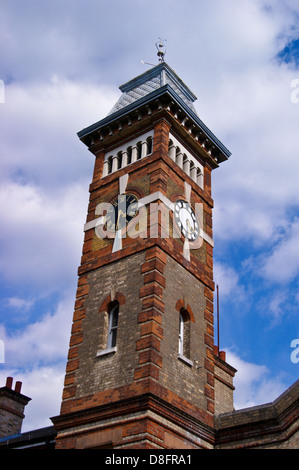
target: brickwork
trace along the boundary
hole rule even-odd
[[[21,389],[21,382],[16,382],[15,390],[12,389],[12,385],[13,379],[8,376],[5,387],[0,388],[0,438],[15,435],[21,433],[22,424],[24,416],[24,409],[30,400],[31,399],[20,393]]]
[[[73,327],[73,337],[80,336],[80,344],[75,346],[77,355],[75,360],[76,368],[71,368],[72,384],[66,385],[61,414],[76,413],[107,405],[113,409],[120,400],[128,400],[126,413],[129,413],[130,402],[136,395],[153,394],[173,407],[169,416],[170,421],[177,420],[174,409],[179,413],[189,413],[189,421],[192,416],[197,424],[204,423],[210,427],[213,423],[212,410],[207,407],[207,401],[211,403],[213,397],[207,394],[205,384],[206,370],[203,366],[205,362],[204,353],[206,347],[204,335],[198,335],[198,329],[203,328],[202,317],[205,305],[198,305],[198,299],[191,296],[192,289],[187,289],[190,301],[195,300],[194,328],[191,335],[191,347],[201,349],[202,359],[196,359],[190,376],[190,366],[180,361],[177,356],[177,346],[178,332],[174,325],[173,316],[178,314],[175,303],[173,288],[167,289],[168,278],[174,274],[173,269],[178,264],[158,247],[154,247],[143,253],[138,253],[124,259],[119,268],[117,280],[111,275],[116,265],[111,264],[88,274],[85,288],[80,290],[80,295],[86,297],[83,303],[79,301],[78,308],[84,307],[84,319],[75,314],[74,324],[79,321],[78,327]],[[98,348],[103,347],[102,337],[103,329],[101,314],[105,315],[105,306],[109,300],[122,296],[117,341],[117,352],[97,357]],[[72,441],[58,434],[57,448],[68,447]],[[190,431],[190,439],[200,440],[204,446],[203,432],[199,430],[197,435]],[[180,442],[178,436],[170,438],[171,434],[167,434],[169,442]],[[189,385],[189,380],[193,380],[197,378],[198,389]],[[165,412],[155,405],[155,410],[165,417]],[[182,424],[188,429],[185,418],[181,417]],[[70,383],[70,375],[66,374],[66,384]],[[182,285],[181,296],[187,298]],[[185,269],[181,267],[182,275],[186,275]],[[98,418],[101,413],[100,408],[96,414]],[[72,395],[68,392],[68,388],[74,391]],[[165,311],[165,301],[167,305],[167,315]],[[202,295],[205,289],[201,286]],[[165,328],[167,332],[166,338],[164,332]],[[71,344],[77,342],[71,339]],[[175,370],[180,371],[178,376]],[[174,359],[174,370],[172,363]]]
[[[162,355],[160,354],[161,342],[164,336],[163,329],[161,325],[165,307],[163,299],[163,292],[166,284],[166,280],[163,274],[166,263],[166,255],[160,250],[155,247],[146,252],[144,262],[141,266],[141,270],[144,285],[140,289],[139,296],[142,302],[142,307],[138,316],[138,320],[140,327],[140,336],[136,344],[136,349],[139,354],[139,366],[136,368],[134,378],[137,380],[146,377],[153,377],[159,381],[159,374],[162,367]]]
[[[123,263],[116,265],[110,264],[92,272],[85,276],[86,281],[85,288],[78,293],[76,304],[80,310],[81,314],[75,309],[70,351],[66,379],[67,384],[64,395],[65,399],[72,397],[77,398],[91,395],[96,392],[131,383],[137,360],[135,348],[138,333],[137,326],[137,319],[140,308],[139,291],[142,284],[142,279],[140,273],[140,265],[144,258],[144,254],[140,253],[126,258]],[[112,353],[100,356],[96,356],[98,352],[104,350],[107,346],[105,338],[105,329],[107,325],[107,315],[103,305],[103,300],[109,297],[113,300],[118,292],[123,296],[124,300],[119,312],[119,325],[117,335],[117,354]]]
[[[1,429],[0,438],[6,436],[10,436],[18,433],[21,429],[22,423],[24,416],[23,411],[25,406],[19,403],[16,405],[13,399],[6,397],[2,395],[0,398],[0,417]]]
[[[127,191],[133,193],[139,198],[158,191],[167,196],[171,201],[175,201],[178,197],[184,197],[184,182],[187,180],[191,187],[191,204],[199,203],[203,204],[203,230],[212,237],[212,212],[213,202],[210,195],[209,177],[204,191],[188,177],[184,171],[177,166],[174,169],[172,160],[168,156],[168,136],[170,125],[167,120],[161,119],[154,126],[153,153],[145,159],[138,161],[132,166],[127,167],[126,171],[129,175]],[[79,274],[83,274],[89,270],[94,269],[115,259],[116,260],[152,244],[150,239],[144,239],[142,245],[138,239],[132,240],[129,236],[123,240],[123,252],[111,254],[112,239],[102,238],[97,237],[94,230],[89,230],[85,234],[82,259]],[[88,223],[96,217],[95,210],[99,202],[110,202],[117,197],[119,189],[119,177],[125,173],[124,168],[115,173],[106,177],[104,181],[98,178],[98,173],[90,186],[91,192],[87,219]],[[189,268],[197,271],[196,275],[201,276],[203,281],[213,290],[212,253],[212,247],[202,250],[193,250],[193,259]],[[171,238],[172,232],[172,217],[170,217],[170,240],[161,240],[161,245],[166,252],[172,250],[173,255],[182,252],[183,240],[176,240],[173,245]],[[176,257],[181,264],[185,262],[183,256]],[[156,235],[148,229],[147,237]],[[209,174],[211,170],[207,165],[204,172]],[[98,250],[102,250],[99,257]],[[99,152],[100,156],[104,153]]]
[[[299,381],[298,381],[272,403],[222,414],[215,421],[217,433],[217,448],[247,448],[278,449],[299,449],[299,413],[298,409],[299,395]]]
[[[233,448],[294,449],[299,447],[298,382],[272,403],[243,410],[234,411],[233,398],[235,369],[226,363],[225,354],[214,346],[214,310],[213,241],[211,172],[231,155],[188,107],[193,95],[173,72],[165,64],[161,64],[161,88],[157,90],[157,80],[146,99],[144,86],[140,97],[142,75],[123,87],[128,90],[135,82],[136,100],[78,134],[95,158],[80,266],[60,415],[52,418],[57,433],[56,449],[114,448],[119,449],[219,449]],[[132,195],[146,204],[122,231],[122,238],[99,236],[100,203],[116,203],[120,192]],[[9,377],[6,387],[0,388],[0,437],[20,433],[25,408],[30,399],[20,393],[20,382],[13,391]],[[188,251],[185,237],[177,230],[173,212],[178,198],[188,201],[193,208],[200,206],[200,240]],[[151,71],[143,76],[143,80],[154,79]],[[166,85],[166,75],[172,79]],[[140,142],[142,151],[136,152]]]
[[[212,448],[211,437],[207,431],[204,439],[195,432],[190,433],[180,424],[161,416],[152,411],[137,411],[127,415],[125,420],[120,416],[110,419],[104,419],[99,422],[94,422],[91,430],[90,428],[88,434],[84,426],[77,430],[73,436],[66,436],[60,439],[60,449],[67,449],[71,448],[84,449],[92,448],[134,449],[198,449],[202,448],[207,449]]]
[[[218,352],[218,347],[214,346],[215,376],[215,415],[217,415],[228,412],[233,411],[234,407],[233,393],[234,389],[233,381],[236,371],[233,367],[226,363],[225,359],[225,352],[222,351]]]
[[[204,318],[205,303],[204,296],[204,286],[183,267],[171,258],[169,258],[165,270],[165,276],[167,281],[164,298],[167,305],[167,309],[164,314],[162,323],[163,329],[167,333],[163,342],[161,352],[163,357],[164,365],[161,375],[161,384],[177,393],[200,408],[206,410],[207,406],[206,403],[205,386],[207,379],[206,375],[207,371],[205,367],[206,349],[204,334],[206,330],[206,326]],[[190,358],[193,365],[178,359],[179,314],[176,308],[176,303],[180,298],[184,299],[185,305],[189,305],[194,315],[194,322],[191,322],[190,329]]]
[[[57,448],[93,446],[135,447],[196,448],[212,446],[215,405],[213,303],[213,248],[205,239],[197,249],[191,250],[189,261],[183,254],[184,238],[173,236],[173,214],[163,208],[162,200],[164,196],[173,204],[179,198],[186,198],[186,182],[190,190],[190,202],[193,207],[198,203],[202,206],[202,228],[208,237],[212,237],[212,225],[211,170],[218,165],[178,120],[166,107],[154,108],[145,119],[130,125],[125,124],[118,135],[112,132],[101,141],[98,134],[91,148],[96,157],[87,216],[87,224],[97,217],[96,211],[100,202],[113,202],[119,193],[119,178],[126,173],[128,177],[126,192],[134,194],[138,199],[155,194],[160,194],[150,218],[147,206],[147,223],[141,227],[144,237],[122,237],[122,249],[112,253],[113,239],[100,239],[93,228],[85,232],[70,344],[61,411],[61,415],[53,419],[58,431]],[[104,155],[112,149],[149,130],[154,130],[152,154],[101,179]],[[173,135],[187,145],[189,151],[200,159],[204,170],[204,188],[199,187],[168,155],[170,128]],[[106,351],[108,328],[108,302],[120,299],[116,349]],[[185,341],[189,343],[183,355],[178,356],[179,317],[182,307],[188,314],[188,326],[185,331]],[[169,237],[164,236],[169,226]]]

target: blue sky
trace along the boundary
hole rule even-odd
[[[199,116],[233,154],[213,175],[215,262],[215,274],[220,290],[220,347],[227,351],[227,360],[238,369],[235,381],[235,407],[239,408],[272,401],[298,378],[299,363],[291,362],[291,342],[299,337],[299,102],[299,26],[299,7],[297,1],[233,0],[163,0],[148,2],[141,0],[59,0],[32,1],[3,0],[0,7],[0,78],[4,83],[4,99],[0,100],[0,297],[0,337],[5,347],[5,360],[0,365],[0,386],[4,385],[7,375],[23,382],[22,392],[32,398],[26,409],[23,431],[50,425],[49,417],[59,414],[62,389],[80,259],[93,163],[93,158],[76,136],[79,130],[105,117],[120,96],[119,86],[148,69],[141,61],[157,63],[155,44],[159,37],[167,39],[165,60],[198,97],[195,106]]]

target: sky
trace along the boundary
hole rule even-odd
[[[150,68],[141,61],[158,64],[156,41],[166,39],[165,59],[197,97],[195,107],[200,118],[233,154],[213,172],[214,228],[214,272],[220,295],[220,349],[226,351],[228,362],[237,369],[234,397],[236,409],[267,403],[274,400],[298,379],[299,361],[299,119],[299,5],[297,0],[183,0],[63,0],[25,1],[1,0],[0,5],[0,327],[0,386],[4,386],[8,375],[23,382],[22,392],[32,399],[26,407],[22,432],[52,425],[50,418],[59,414],[83,238],[94,159],[77,137],[77,132],[106,116],[121,94],[119,86]]]

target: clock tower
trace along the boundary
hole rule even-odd
[[[213,254],[211,172],[230,157],[230,153],[198,116],[193,104],[197,98],[162,58],[159,64],[121,86],[121,97],[106,117],[78,133],[80,139],[95,157],[81,262],[78,272],[78,283],[60,415],[52,418],[57,432],[56,448],[114,448],[119,449],[212,448],[215,441],[214,419],[217,414],[232,410],[234,368],[226,363],[224,354],[214,346],[213,283]]]

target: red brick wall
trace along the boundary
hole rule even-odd
[[[190,262],[185,259],[182,252],[183,239],[161,238],[162,229],[166,222],[165,217],[159,212],[159,223],[155,238],[132,239],[124,237],[122,250],[111,254],[113,240],[98,240],[93,229],[85,233],[72,328],[61,411],[61,416],[54,419],[59,432],[66,426],[70,429],[75,428],[82,420],[82,410],[91,413],[90,423],[103,419],[108,408],[113,415],[116,404],[126,400],[128,405],[122,409],[121,414],[130,413],[131,402],[137,396],[155,396],[168,405],[160,406],[151,404],[157,415],[168,421],[169,430],[164,443],[164,427],[144,418],[128,427],[122,423],[122,438],[128,446],[128,436],[141,435],[140,445],[153,445],[154,435],[160,446],[174,445],[199,446],[199,439],[205,435],[202,425],[213,428],[214,398],[213,312],[213,249],[204,241],[200,249],[192,251]],[[101,180],[101,171],[105,149],[98,144],[87,218],[87,222],[94,220],[96,207],[99,202],[114,200],[118,193],[119,176],[129,171],[128,189],[140,198],[158,191],[174,202],[177,197],[184,194],[184,182],[186,178],[191,187],[191,204],[203,203],[204,230],[212,237],[212,212],[213,202],[210,195],[210,169],[206,166],[204,191],[167,157],[170,123],[164,118],[152,123],[155,131],[152,155]],[[120,308],[116,353],[97,357],[97,351],[104,346],[101,338],[105,313],[101,312],[103,303],[116,292],[125,299]],[[174,306],[179,299],[184,299],[194,314],[190,335],[192,368],[177,359],[178,331],[178,312]],[[66,441],[58,431],[57,447],[77,445],[75,437],[69,437]],[[173,423],[177,419],[181,427],[191,433],[190,442],[183,437],[183,431],[173,432]],[[131,445],[139,445],[132,437]],[[148,218],[148,231],[152,227]],[[186,415],[193,423],[191,428]],[[207,444],[212,439],[208,435]]]

